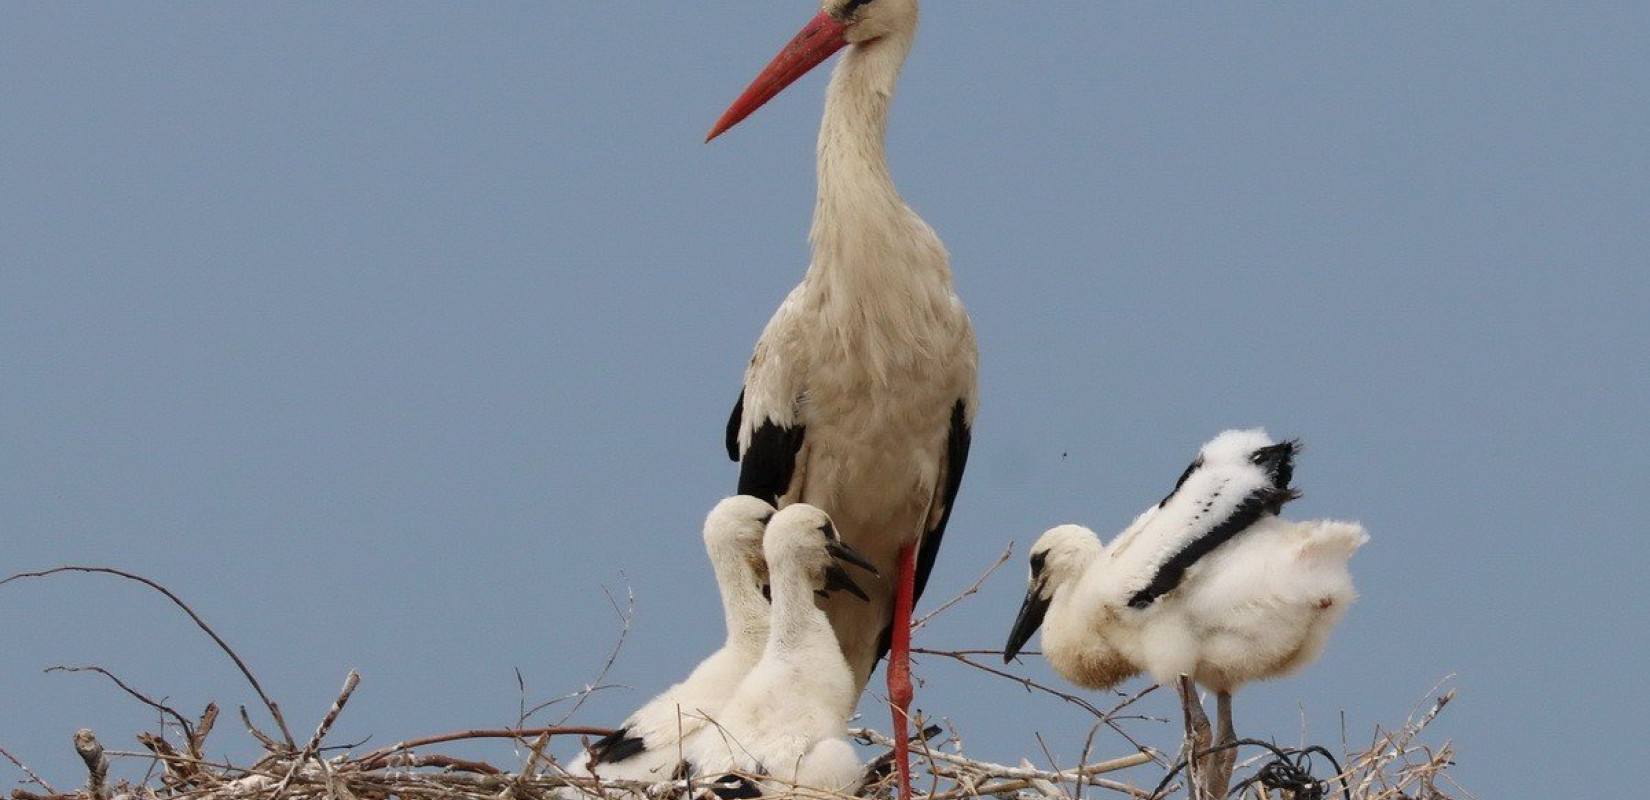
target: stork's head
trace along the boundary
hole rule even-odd
[[[714,563],[721,561],[747,569],[761,582],[766,582],[766,566],[763,556],[763,537],[765,528],[775,511],[774,507],[763,500],[748,495],[736,495],[720,501],[707,516],[703,530],[706,549]]]
[[[876,575],[878,571],[869,560],[842,541],[828,515],[822,510],[812,505],[796,503],[779,510],[770,521],[763,542],[763,552],[776,585],[783,575],[802,575],[808,581],[811,589],[823,597],[836,590],[844,590],[864,601],[869,597],[851,578],[844,565],[853,565]]]
[[[706,136],[707,142],[738,123],[803,75],[845,46],[870,42],[889,35],[914,33],[918,18],[918,0],[823,0],[820,13],[802,28],[723,114]]]
[[[1069,524],[1055,527],[1044,533],[1033,546],[1029,556],[1030,566],[1028,590],[1003,651],[1005,663],[1013,659],[1042,624],[1045,616],[1058,591],[1074,585],[1104,549],[1097,536],[1087,527]]]
[[[894,33],[909,32],[916,28],[918,17],[918,0],[822,0],[821,13],[844,25],[844,37],[847,43],[864,42]]]

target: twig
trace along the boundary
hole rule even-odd
[[[910,651],[914,654],[935,655],[952,659],[979,670],[1019,683],[1029,691],[1034,690],[1041,691],[1078,706],[1098,718],[1103,719],[1108,718],[1108,714],[1081,697],[1054,689],[1027,678],[1010,673],[972,660],[961,652],[927,648],[912,647]],[[1001,651],[987,651],[999,654]]]
[[[286,788],[306,762],[314,758],[322,740],[338,716],[359,683],[359,674],[352,668],[348,673],[340,693],[306,745],[293,761],[289,770],[275,789],[271,796],[278,798],[282,796]]]
[[[635,588],[621,571],[620,576],[625,582],[626,596],[626,605],[622,610],[610,591],[604,585],[603,590],[620,621],[620,631],[606,661],[594,680],[589,683],[577,694],[578,698],[568,711],[556,722],[554,726],[562,726],[581,708],[590,695],[603,688],[602,681],[611,669],[623,648],[634,617],[635,603]]]
[[[931,748],[923,741],[914,741],[914,749],[934,760],[968,768],[985,777],[1011,780],[995,785],[977,787],[978,794],[985,795],[1031,787],[1033,781],[1066,782],[1116,771],[1152,762],[1154,758],[1153,754],[1144,752],[1087,765],[1072,770],[1051,771],[1005,766]],[[849,729],[849,735],[879,746],[892,747],[892,739],[872,729]],[[1119,783],[1091,779],[1090,784],[1143,797],[1147,796],[1144,791]],[[942,800],[948,796],[971,796],[967,794],[937,793],[924,800]]]
[[[283,752],[280,745],[256,727],[251,721],[245,706],[239,706],[239,714],[249,734],[259,741],[266,751],[272,754],[278,754]]]
[[[265,775],[274,778],[279,776],[256,767],[241,767],[225,762],[193,758],[179,753],[174,756],[178,761],[190,764],[200,768],[208,768],[245,775]],[[135,758],[153,759],[157,756],[151,749],[148,753],[128,750],[105,750],[105,755],[116,758]]]
[[[1012,557],[1014,542],[1011,541],[1001,554],[979,577],[972,585],[942,604],[933,611],[913,622],[910,626],[912,631],[919,630],[930,621],[968,597],[978,593],[983,584],[992,574]]]
[[[518,715],[518,726],[525,726],[526,720],[543,710],[566,701],[576,699],[581,700],[586,696],[604,690],[619,688],[633,688],[624,684],[598,684],[594,685],[587,685],[575,691],[567,693],[540,703],[532,708],[522,710]],[[561,722],[567,721],[565,716]]]
[[[146,705],[175,720],[187,738],[193,738],[194,726],[177,711],[151,698],[136,690],[106,669],[96,665],[74,666],[59,665],[45,669],[44,673],[63,672],[93,672],[105,676],[125,692]]]
[[[179,753],[160,735],[149,732],[139,732],[136,737],[137,741],[149,751],[153,762],[150,767],[151,774],[156,762],[164,768],[163,783],[169,786],[179,787],[191,784],[199,770]]]
[[[102,800],[105,796],[105,781],[108,773],[109,763],[102,746],[98,741],[94,732],[89,727],[77,730],[73,738],[75,750],[87,767],[88,773],[87,793],[95,800]]]
[[[536,736],[575,735],[605,736],[613,733],[613,729],[581,726],[557,726],[553,727],[526,729],[473,729],[403,741],[356,758],[351,762],[365,771],[381,767],[376,762],[392,754],[427,745],[467,739],[488,738],[505,738],[522,740]]]
[[[63,572],[75,572],[109,574],[146,585],[165,596],[188,615],[202,631],[206,633],[235,664],[267,708],[282,733],[289,750],[296,750],[296,744],[287,728],[276,703],[266,694],[254,675],[233,648],[220,636],[186,603],[171,591],[153,580],[125,571],[107,567],[74,565],[67,565],[41,571],[18,573],[0,580],[0,586],[19,579],[44,577]]]
[[[397,753],[384,758],[380,764],[372,769],[383,769],[401,767],[436,767],[480,774],[497,775],[506,774],[501,770],[484,762],[469,760],[438,754]]]
[[[60,794],[57,790],[47,783],[16,757],[4,749],[0,747],[0,756],[2,756],[18,767],[21,772],[26,776],[28,781],[38,785],[48,793],[54,795]]]
[[[534,742],[529,751],[529,756],[518,777],[522,784],[530,781],[537,772],[539,762],[550,739],[549,734],[541,733]]]
[[[196,725],[195,730],[187,735],[189,751],[191,756],[198,759],[204,756],[204,743],[214,726],[219,713],[219,707],[214,703],[208,703]]]

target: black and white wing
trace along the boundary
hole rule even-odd
[[[1224,432],[1206,444],[1166,498],[1140,517],[1115,544],[1111,555],[1132,588],[1127,605],[1141,610],[1180,585],[1187,572],[1201,559],[1266,516],[1274,516],[1299,493],[1289,486],[1293,473],[1293,459],[1299,445],[1294,440],[1275,443],[1260,429]]]

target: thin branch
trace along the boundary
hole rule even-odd
[[[613,729],[581,726],[556,726],[551,727],[524,729],[473,729],[407,740],[369,753],[352,760],[353,764],[364,770],[376,769],[382,766],[374,763],[392,754],[427,745],[468,739],[489,738],[505,738],[521,740],[537,736],[579,735],[605,736],[613,733]]]
[[[635,605],[635,588],[621,571],[620,578],[625,582],[626,596],[626,604],[622,610],[609,590],[604,585],[603,590],[620,621],[620,632],[604,664],[593,681],[589,682],[579,694],[576,701],[560,719],[556,721],[555,726],[562,726],[581,708],[590,695],[604,687],[602,681],[611,669],[623,648],[634,617]]]
[[[1073,770],[1049,771],[1008,766],[979,760],[931,748],[925,741],[913,738],[913,750],[937,761],[969,768],[984,777],[1013,779],[1010,784],[977,787],[980,795],[994,794],[1000,791],[1014,791],[1032,786],[1032,781],[1041,780],[1059,783],[1108,773],[1152,762],[1154,758],[1152,753],[1143,752],[1086,765]],[[859,728],[848,730],[850,736],[882,747],[892,747],[892,739],[872,729]],[[1090,780],[1091,784],[1144,797],[1147,793],[1136,788],[1104,781]],[[939,800],[951,793],[939,793],[926,800]]]
[[[39,786],[49,794],[54,795],[60,794],[57,790],[47,783],[16,757],[4,748],[0,748],[0,755],[8,760],[17,767],[26,776],[27,780]]]
[[[1054,689],[1027,678],[1010,673],[972,660],[961,652],[927,648],[912,647],[910,652],[914,654],[935,655],[952,659],[979,670],[1019,683],[1029,691],[1041,691],[1078,706],[1098,718],[1106,719],[1108,714],[1081,697]],[[1000,651],[988,651],[994,652],[1000,655]]]
[[[244,725],[247,729],[249,734],[259,741],[266,751],[273,754],[282,753],[281,746],[270,737],[257,728],[251,721],[245,706],[239,706],[239,713]]]
[[[25,578],[38,578],[64,572],[98,573],[112,575],[143,584],[162,594],[187,614],[201,630],[207,634],[234,663],[262,701],[279,727],[289,749],[296,750],[296,743],[288,730],[277,705],[264,691],[261,685],[242,659],[191,607],[170,590],[153,580],[125,571],[107,567],[74,565],[67,565],[41,571],[18,573],[0,580],[0,586]]]
[[[273,797],[281,797],[287,787],[305,763],[315,757],[321,742],[339,715],[358,684],[360,679],[357,670],[350,669],[340,693],[304,748],[293,761],[291,767],[273,793]]]
[[[972,585],[942,604],[933,611],[913,622],[910,627],[912,631],[919,630],[930,621],[968,597],[977,594],[984,582],[998,569],[1012,557],[1014,542],[1011,541],[1001,554],[979,577]]]
[[[125,692],[146,705],[175,720],[187,738],[193,738],[194,726],[177,711],[143,694],[125,683],[119,678],[106,669],[95,665],[73,666],[58,665],[45,669],[44,673],[63,672],[93,672],[105,676]]]
[[[600,684],[596,685],[588,685],[578,690],[550,699],[522,712],[518,716],[518,726],[525,726],[525,722],[540,711],[568,700],[581,699],[586,696],[604,690],[619,688],[629,689],[634,687],[624,684]],[[565,716],[562,721],[566,721]]]
[[[433,767],[487,775],[504,775],[503,771],[485,762],[469,760],[438,754],[395,753],[385,757],[379,765],[371,769],[380,769],[404,767],[410,768]]]

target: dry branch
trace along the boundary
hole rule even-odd
[[[77,731],[73,738],[75,749],[88,768],[87,794],[95,800],[102,800],[105,796],[105,781],[110,767],[102,746],[91,729],[83,728]]]
[[[267,695],[249,668],[234,649],[186,603],[166,587],[148,578],[118,569],[98,566],[67,565],[34,572],[18,573],[0,580],[0,586],[25,578],[40,578],[66,572],[75,572],[112,575],[142,584],[160,593],[188,615],[192,621],[216,643],[221,650],[227,654],[263,702],[282,733],[289,750],[296,750],[296,745],[275,702]]]
[[[36,774],[24,763],[4,748],[0,748],[0,754],[14,765],[26,776],[27,780],[39,786],[49,794],[55,795],[60,793]]]

